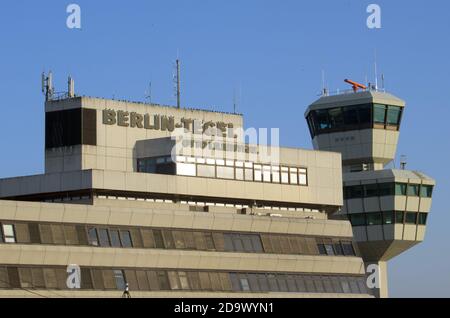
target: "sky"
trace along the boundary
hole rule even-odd
[[[173,73],[175,58],[181,59],[182,106],[233,112],[233,94],[237,101],[237,111],[243,114],[246,127],[280,128],[281,146],[311,148],[310,136],[303,115],[307,106],[317,98],[322,86],[322,71],[325,75],[326,86],[331,90],[348,88],[343,79],[349,78],[362,82],[375,80],[374,64],[376,59],[379,74],[384,74],[386,90],[407,101],[397,155],[407,155],[408,169],[421,171],[437,180],[425,241],[388,262],[390,297],[450,297],[450,265],[449,230],[450,216],[445,199],[450,190],[450,149],[448,139],[450,135],[450,106],[448,102],[450,69],[450,2],[445,0],[416,1],[354,0],[255,0],[127,1],[85,0],[59,1],[1,0],[0,8],[0,178],[44,173],[44,98],[41,92],[40,73],[53,70],[56,91],[65,91],[68,74],[74,77],[76,94],[110,98],[144,101],[148,87],[152,82],[152,102],[174,106]],[[67,16],[66,8],[73,2],[81,7],[81,29],[69,29],[66,24]],[[373,2],[381,7],[381,29],[369,29],[366,23],[369,13],[365,10]]]

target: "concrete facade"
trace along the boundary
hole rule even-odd
[[[218,172],[223,166],[232,176],[227,178],[180,175],[182,162],[165,162],[170,169],[153,171],[157,157],[169,156],[172,145],[171,135],[176,128],[184,128],[195,135],[195,122],[201,129],[216,128],[216,140],[242,145],[243,138],[234,135],[233,129],[243,128],[243,116],[231,114],[85,97],[46,101],[46,129],[45,174],[0,180],[0,297],[121,297],[125,282],[129,283],[132,297],[371,297],[371,292],[366,288],[364,262],[353,239],[352,225],[346,220],[330,220],[328,216],[338,212],[343,204],[341,154],[333,152],[285,148],[275,148],[280,157],[275,162],[252,158],[245,150],[243,158],[228,160],[221,151],[215,151],[212,158],[188,157],[196,169],[208,160],[215,160],[211,169]],[[78,265],[82,270],[81,289],[70,290],[65,284],[65,268],[72,263]],[[152,165],[142,172],[138,166],[140,159],[148,160]],[[268,150],[256,145],[243,145],[255,149],[257,155]],[[79,127],[71,127],[77,122],[74,116],[79,116]],[[239,176],[239,171],[246,173],[245,180]]]

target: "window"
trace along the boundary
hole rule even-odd
[[[30,243],[30,234],[28,224],[24,223],[17,223],[15,224],[14,225],[15,229],[16,239],[18,243]],[[1,232],[0,230],[0,242],[2,241],[2,237]]]
[[[419,185],[415,184],[408,184],[407,191],[407,195],[410,196],[419,196]]]
[[[120,247],[121,245],[119,235],[119,231],[117,230],[110,230],[109,232],[111,240],[111,246],[116,247]]]
[[[152,230],[148,229],[141,229],[141,234],[144,248],[155,248],[155,242]]]
[[[175,248],[175,244],[173,239],[172,232],[168,230],[162,230],[162,235],[164,239],[164,243],[165,247],[169,249],[173,249]]]
[[[54,244],[63,245],[65,245],[65,241],[64,232],[62,225],[60,225],[52,224],[51,226],[53,241]]]
[[[108,233],[107,229],[102,228],[98,230],[98,234],[100,245],[101,246],[110,246],[110,242],[109,240]]]
[[[202,177],[207,177],[214,178],[215,176],[215,166],[209,165],[197,165],[197,176]]]
[[[364,197],[374,197],[378,196],[378,188],[377,184],[366,184],[368,185],[364,185]]]
[[[175,244],[175,248],[179,249],[183,249],[186,247],[185,244],[183,237],[183,232],[181,231],[174,231],[172,232]]]
[[[395,195],[402,196],[406,196],[406,193],[407,185],[403,183],[396,183],[395,186]]]
[[[236,168],[235,172],[236,176],[235,175],[236,180],[244,180],[244,169],[242,168]]]
[[[363,187],[358,185],[356,186],[351,186],[347,187],[346,195],[347,199],[363,198]]]
[[[193,163],[177,163],[176,167],[177,173],[177,175],[188,176],[196,176],[196,165]]]
[[[16,241],[14,226],[11,224],[3,224],[2,227],[4,239],[5,244],[6,243],[15,243]]]
[[[272,182],[275,183],[279,183],[280,181],[280,167],[276,166],[272,167]]]
[[[179,290],[181,287],[178,278],[177,273],[173,271],[169,271],[168,274],[168,276],[170,284],[172,290]]]
[[[408,224],[416,224],[417,214],[418,213],[411,212],[407,212],[406,214],[405,223]]]
[[[390,125],[395,126],[399,126],[400,124],[402,110],[401,107],[395,106],[388,106],[387,115],[387,124]]]
[[[88,231],[89,244],[95,246],[99,246],[99,242],[98,239],[97,232],[96,228],[89,228]]]
[[[170,286],[166,271],[157,271],[157,277],[159,286],[159,290],[170,290]]]
[[[64,236],[65,234],[66,243],[69,245],[78,245],[82,244],[80,243],[78,238],[76,226],[72,225],[65,225],[63,226],[64,230]]]
[[[394,221],[394,212],[383,212],[383,224],[392,224],[396,223]]]
[[[257,181],[262,181],[262,169],[261,165],[254,165],[254,180]]]
[[[330,123],[330,128],[333,129],[340,129],[344,124],[344,120],[342,110],[341,108],[332,108],[334,109],[329,109],[328,111]]]
[[[307,169],[301,168],[298,169],[299,173],[299,184],[302,185],[307,185]]]
[[[271,166],[263,166],[263,181],[266,182],[271,182]]]
[[[153,230],[153,234],[155,242],[155,247],[158,248],[165,248],[164,240],[162,234],[161,230]]]
[[[289,177],[288,168],[286,167],[281,167],[281,183],[288,184],[289,182]]]
[[[395,194],[394,184],[392,183],[379,183],[378,186],[379,196],[391,196]]]
[[[358,116],[358,106],[350,106],[352,107],[347,107],[343,108],[344,114],[344,120],[346,128],[354,128],[358,126],[358,121],[359,123]]]
[[[326,254],[328,255],[332,255],[336,254],[334,252],[333,245],[331,244],[325,244],[324,247],[325,245]]]
[[[366,224],[366,215],[364,214],[352,214],[350,215],[349,215],[352,226],[365,226]]]
[[[42,244],[53,244],[53,240],[51,228],[51,225],[47,224],[39,224],[40,235]]]
[[[382,217],[381,213],[368,213],[367,216],[367,225],[382,225]]]
[[[245,181],[253,181],[253,169],[246,168],[245,171]]]
[[[215,246],[213,238],[212,233],[205,233],[204,239],[205,237],[206,246],[207,250],[215,250]]]
[[[406,213],[397,211],[395,213],[395,223],[400,224],[402,224],[404,221],[404,214]]]
[[[354,249],[353,246],[352,242],[342,242],[341,244],[343,249],[344,255],[347,256],[355,256],[356,254]]]
[[[421,225],[426,225],[427,219],[428,214],[426,213],[419,213],[418,220],[418,224]]]
[[[430,198],[432,197],[433,187],[434,186],[428,185],[421,185],[420,188],[420,196],[423,197]]]
[[[115,283],[118,290],[125,290],[125,281],[124,277],[123,272],[122,270],[115,270],[113,271]]]
[[[359,124],[362,129],[365,126],[370,126],[372,122],[371,117],[372,109],[372,105],[370,104],[366,104],[364,105],[360,105],[358,108],[358,110]]]
[[[217,178],[226,179],[234,179],[234,169],[233,167],[217,166]]]
[[[327,250],[326,252],[325,245],[323,244],[318,244],[319,254],[322,255],[327,255]]]
[[[386,120],[386,105],[374,104],[373,115],[374,113],[374,123],[376,124],[380,124],[384,125]]]
[[[149,281],[147,275],[147,273],[143,270],[137,270],[136,273],[136,279],[139,291],[140,290],[150,290]]]
[[[335,242],[334,244],[334,248],[336,255],[340,255],[340,256],[344,255],[342,247],[340,243],[341,242]]]
[[[178,272],[179,281],[180,283],[181,289],[186,290],[190,289],[188,279],[186,272]]]
[[[319,130],[326,130],[330,128],[330,123],[328,115],[328,110],[324,109],[326,110],[316,110],[315,113],[316,120]]]
[[[298,169],[296,168],[290,168],[290,184],[298,184]]]

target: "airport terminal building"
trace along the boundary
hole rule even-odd
[[[390,94],[368,91],[323,97],[309,107],[306,115],[316,150],[276,147],[277,160],[265,160],[262,155],[268,147],[245,143],[234,131],[244,127],[242,115],[72,95],[47,98],[45,105],[45,174],[0,179],[0,297],[121,297],[127,283],[132,297],[358,297],[387,296],[386,260],[423,240],[434,181],[421,173],[403,170],[383,170],[393,158],[404,104]],[[382,286],[372,291],[366,285],[366,265],[376,263],[382,268]],[[80,266],[80,288],[70,289],[67,283],[69,265]],[[176,151],[174,133],[180,129],[193,138]],[[196,138],[213,129],[215,142],[207,143]],[[393,106],[399,113],[396,126],[389,123]],[[232,159],[224,149],[229,146],[236,155]],[[384,119],[376,105],[384,108]]]

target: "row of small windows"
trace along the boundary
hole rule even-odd
[[[426,213],[409,212],[393,211],[387,212],[366,213],[354,214],[349,214],[348,216],[352,226],[367,226],[378,225],[399,224],[426,225],[427,221],[428,214]]]
[[[322,243],[322,238],[307,237],[292,235],[260,234],[228,233],[184,230],[137,228],[125,228],[71,225],[24,223],[1,223],[3,230],[0,236],[0,242],[9,243],[32,243],[66,245],[88,245],[101,247],[179,249],[213,251],[251,253],[265,253],[311,255],[329,255],[352,256],[356,255],[351,241],[338,239],[328,239],[336,246],[342,246],[331,254],[321,253],[320,247]]]
[[[358,294],[366,294],[368,293],[364,277],[342,277],[306,275],[267,274],[231,273],[231,280],[233,291],[250,292],[288,292],[311,293],[335,293]]]
[[[239,273],[196,271],[183,271],[140,269],[106,269],[81,267],[81,290],[114,290],[123,291],[128,283],[130,292],[137,291],[179,291],[244,292],[330,293],[361,294],[368,294],[364,277],[350,276],[338,276],[261,273]],[[51,268],[0,266],[0,288],[22,288],[30,290],[36,289],[67,290],[66,282],[67,274],[64,268],[55,267]]]
[[[401,196],[408,196],[430,198],[432,197],[433,190],[433,186],[431,185],[408,184],[404,183],[380,183],[376,184],[372,184],[349,186],[344,186],[344,199],[366,198],[371,197],[394,196],[394,195]]]
[[[232,180],[275,183],[280,184],[290,184],[306,186],[308,185],[306,168],[257,164],[249,162],[230,160],[199,158],[178,156],[176,160],[176,164],[172,162],[172,157],[159,157],[138,159],[138,172],[191,176]]]
[[[398,130],[400,125],[403,111],[402,107],[377,104],[362,104],[360,105],[314,110],[309,113],[307,120],[311,135],[313,138],[318,135],[328,133],[344,131],[377,128],[394,130]]]

